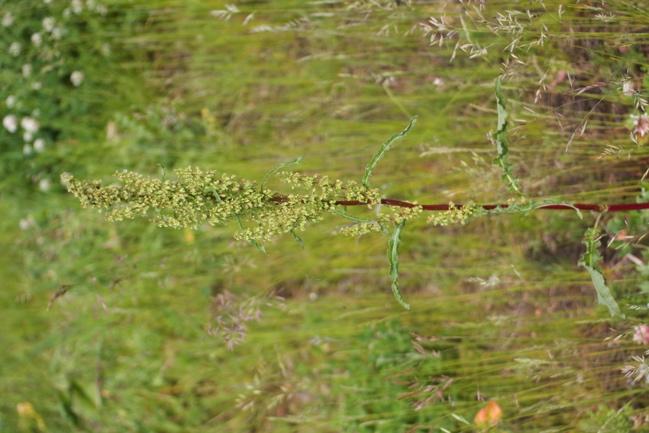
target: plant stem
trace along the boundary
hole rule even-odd
[[[583,203],[549,204],[539,206],[535,209],[548,210],[578,210],[602,212],[620,212],[644,210],[649,209],[649,202],[643,203],[613,204]],[[402,200],[387,198],[381,199],[381,204],[391,206],[411,208],[417,206],[417,204]],[[426,211],[447,211],[451,209],[450,204],[425,204],[420,206]],[[341,200],[336,202],[337,205],[348,206],[358,206],[367,205],[367,203],[356,201],[349,201]],[[485,210],[492,210],[498,208],[508,208],[509,204],[482,204],[481,207]],[[463,204],[454,204],[452,208],[457,209],[463,208]]]
[[[534,208],[536,210],[574,210],[592,211],[604,213],[609,212],[621,212],[649,210],[649,202],[604,204],[596,203],[565,203],[542,204]],[[447,211],[451,209],[462,209],[465,205],[456,203],[451,206],[450,204],[424,204],[422,205],[402,200],[389,198],[384,198],[380,200],[382,205],[398,207],[411,208],[417,206],[421,206],[424,211]],[[355,200],[339,200],[334,203],[341,206],[365,206],[369,203]],[[486,204],[478,205],[485,210],[493,210],[498,208],[505,209],[510,207],[510,204]],[[285,196],[277,195],[270,200],[277,203],[281,203],[287,200]]]

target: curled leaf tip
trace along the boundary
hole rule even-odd
[[[385,142],[382,145],[367,165],[365,171],[362,181],[362,184],[369,189],[369,179],[378,163],[391,148],[394,143],[407,135],[417,122],[417,116],[413,116],[406,127],[400,132],[392,136]]]

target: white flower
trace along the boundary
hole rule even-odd
[[[27,131],[23,133],[23,139],[26,143],[30,143],[33,139],[33,133],[28,131]]]
[[[38,81],[37,82],[33,82],[31,86],[33,90],[40,90],[42,87],[42,83]]]
[[[16,116],[14,115],[6,115],[3,119],[3,125],[7,131],[11,133],[15,133],[17,131],[18,125],[18,121]]]
[[[79,14],[82,12],[83,8],[83,4],[81,0],[72,0],[71,2],[71,6],[72,10],[75,14]]]
[[[56,40],[62,39],[61,38],[63,34],[63,29],[60,27],[55,27],[52,31],[52,37]]]
[[[32,67],[31,64],[24,64],[22,67],[22,73],[23,77],[27,78],[31,75],[32,71]]]
[[[20,229],[23,230],[27,230],[33,226],[35,225],[35,221],[33,217],[32,216],[28,216],[28,217],[20,219],[19,224]]]
[[[50,32],[54,31],[55,25],[55,19],[52,17],[47,17],[43,19],[42,24],[43,27],[45,31]]]
[[[239,13],[239,10],[236,5],[232,4],[227,4],[224,9],[218,10],[214,10],[210,11],[210,14],[215,17],[224,20],[229,20],[234,14]]]
[[[35,140],[33,144],[33,147],[36,152],[41,152],[45,149],[45,145],[46,145],[45,141],[43,138],[39,138]]]
[[[5,102],[7,107],[8,108],[12,108],[15,106],[16,102],[16,97],[13,95],[11,95],[7,97]]]
[[[649,364],[644,356],[632,356],[631,359],[635,363],[633,364],[624,366],[622,371],[632,384],[643,382],[649,384]]]
[[[32,148],[29,144],[25,144],[23,147],[23,154],[27,156],[31,155],[32,153]]]
[[[20,53],[22,48],[20,43],[18,42],[14,42],[10,45],[9,49],[9,53],[14,56],[18,56]]]
[[[4,15],[2,18],[2,26],[4,27],[8,27],[12,25],[14,21],[14,18],[10,11],[4,14]]]
[[[80,71],[74,71],[70,76],[70,80],[72,84],[76,87],[80,86],[84,79],[84,74]]]
[[[635,92],[635,87],[633,81],[629,79],[626,79],[623,83],[622,90],[624,95],[627,96],[632,96]]]
[[[32,33],[31,39],[32,43],[37,47],[41,45],[42,43],[42,37],[40,33],[34,33],[33,35]]]
[[[51,184],[49,180],[50,179],[44,178],[40,180],[38,186],[41,191],[45,192],[49,190],[51,185]]]
[[[28,132],[35,133],[39,130],[39,126],[38,122],[34,119],[30,117],[25,117],[20,122],[21,126],[24,130]]]

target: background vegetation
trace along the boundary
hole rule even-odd
[[[304,234],[301,243],[290,237],[265,245],[266,253],[231,238],[232,227],[185,230],[160,229],[140,220],[112,224],[79,206],[58,181],[62,172],[85,178],[109,178],[116,170],[129,169],[160,176],[187,164],[258,179],[276,166],[301,156],[300,171],[358,180],[376,148],[417,114],[417,127],[390,151],[374,172],[373,183],[388,196],[429,203],[506,201],[511,195],[497,165],[495,145],[488,135],[497,129],[495,79],[501,75],[510,114],[509,159],[523,191],[531,198],[602,203],[646,201],[649,120],[646,116],[648,6],[634,0],[294,1],[139,0],[2,0],[1,14],[0,183],[0,308],[0,432],[466,432],[486,430],[508,432],[649,432],[649,367],[643,358],[649,345],[646,234],[649,221],[643,213],[601,215],[603,270],[626,317],[613,319],[597,303],[588,273],[578,266],[584,231],[595,224],[596,213],[544,212],[483,218],[463,226],[437,228],[421,223],[410,225],[401,240],[401,282],[412,309],[406,312],[391,298],[384,235],[377,233],[354,239],[332,235],[341,222],[332,220]]]

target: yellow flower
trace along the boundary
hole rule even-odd
[[[33,406],[30,402],[22,402],[17,404],[16,408],[18,415],[20,419],[21,426],[25,430],[33,429],[34,427],[40,432],[46,431],[46,426],[44,421],[42,417],[36,411]]]

